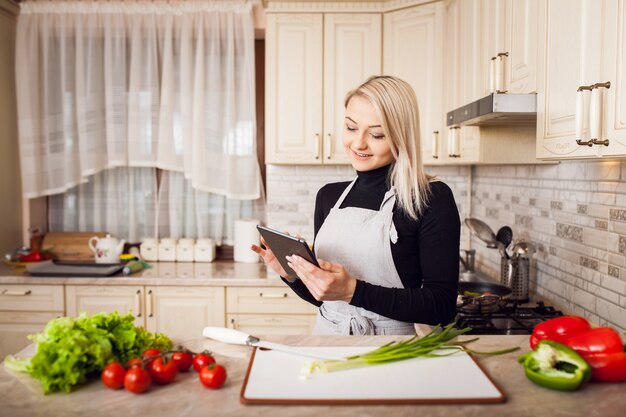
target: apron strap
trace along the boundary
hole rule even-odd
[[[343,202],[345,198],[348,194],[352,188],[356,181],[358,177],[357,177],[349,184],[340,196],[339,198],[333,207],[333,208],[338,209]]]

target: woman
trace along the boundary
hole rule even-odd
[[[302,298],[320,307],[314,334],[415,334],[414,323],[447,324],[455,315],[459,267],[460,219],[450,187],[425,174],[421,160],[418,105],[414,92],[408,83],[392,76],[374,76],[347,95],[345,101],[346,113],[343,141],[352,165],[357,172],[355,181],[326,184],[317,194],[315,212],[315,251],[320,268],[295,255],[287,258],[299,279],[285,281]],[[267,265],[283,277],[287,275],[270,250],[252,246]]]

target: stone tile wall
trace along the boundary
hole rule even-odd
[[[583,315],[595,323],[612,325],[622,330],[626,329],[626,161],[569,161],[551,165],[428,167],[428,172],[437,176],[453,189],[462,220],[470,214],[486,222],[496,231],[505,224],[512,227],[515,239],[526,239],[538,248],[531,265],[531,295],[535,292],[565,312]],[[351,167],[267,166],[267,217],[269,226],[301,235],[311,242],[313,237],[313,212],[317,190],[327,182],[351,180],[355,174]],[[488,249],[483,242],[469,236],[467,229],[463,225],[461,247],[477,249],[477,268],[493,277],[500,277],[500,256],[496,250]],[[466,195],[471,188],[471,208]]]
[[[535,292],[567,312],[581,315],[598,324],[608,324],[622,330],[626,329],[626,161],[569,161],[554,165],[530,166],[473,166],[471,215],[485,221],[496,231],[505,224],[512,227],[515,239],[523,239],[531,242],[537,249],[532,261],[531,278],[531,293]],[[489,249],[479,240],[472,238],[471,246],[477,250],[477,267],[493,276],[499,276],[500,256],[496,250]]]

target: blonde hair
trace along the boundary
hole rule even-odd
[[[411,218],[417,219],[427,205],[430,189],[429,183],[433,178],[425,173],[421,157],[421,141],[418,105],[414,90],[408,83],[396,77],[390,76],[373,76],[355,89],[347,93],[345,100],[346,108],[352,97],[359,96],[367,99],[374,107],[381,120],[384,133],[389,142],[392,154],[395,160],[389,172],[389,179],[391,184],[395,189],[398,206]]]

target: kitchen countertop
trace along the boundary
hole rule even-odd
[[[152,387],[147,394],[137,395],[122,390],[114,391],[107,389],[97,380],[81,387],[70,394],[43,395],[37,382],[24,374],[15,374],[0,364],[0,415],[17,417],[39,415],[136,416],[155,415],[190,416],[257,416],[261,413],[273,416],[375,416],[411,416],[418,415],[455,417],[489,416],[526,417],[549,416],[553,417],[590,416],[617,417],[626,415],[626,398],[623,394],[625,384],[588,383],[580,390],[573,392],[552,391],[535,385],[526,379],[521,366],[517,362],[517,357],[528,350],[528,336],[483,336],[471,346],[477,350],[490,350],[520,345],[521,350],[507,355],[477,357],[479,363],[506,395],[507,401],[501,404],[475,405],[457,404],[453,405],[299,406],[273,406],[243,405],[238,401],[251,350],[247,347],[227,345],[207,339],[199,338],[185,343],[186,347],[196,351],[211,349],[217,360],[227,368],[228,378],[225,386],[219,390],[209,390],[200,385],[196,372],[180,373],[172,385]],[[295,345],[310,346],[327,345],[344,346],[348,345],[377,346],[395,339],[389,336],[339,337],[301,336],[267,336],[267,340]],[[23,357],[33,354],[32,344],[18,354]],[[380,383],[376,381],[354,381],[363,384]]]
[[[10,267],[4,264],[0,265],[0,284],[77,285],[157,285],[171,286],[180,285],[223,286],[235,285],[240,286],[281,286],[285,285],[277,274],[267,269],[263,263],[239,263],[231,261],[217,261],[209,263],[157,262],[151,263],[151,267],[129,276],[120,274],[110,277],[36,277],[27,275],[25,268]]]

